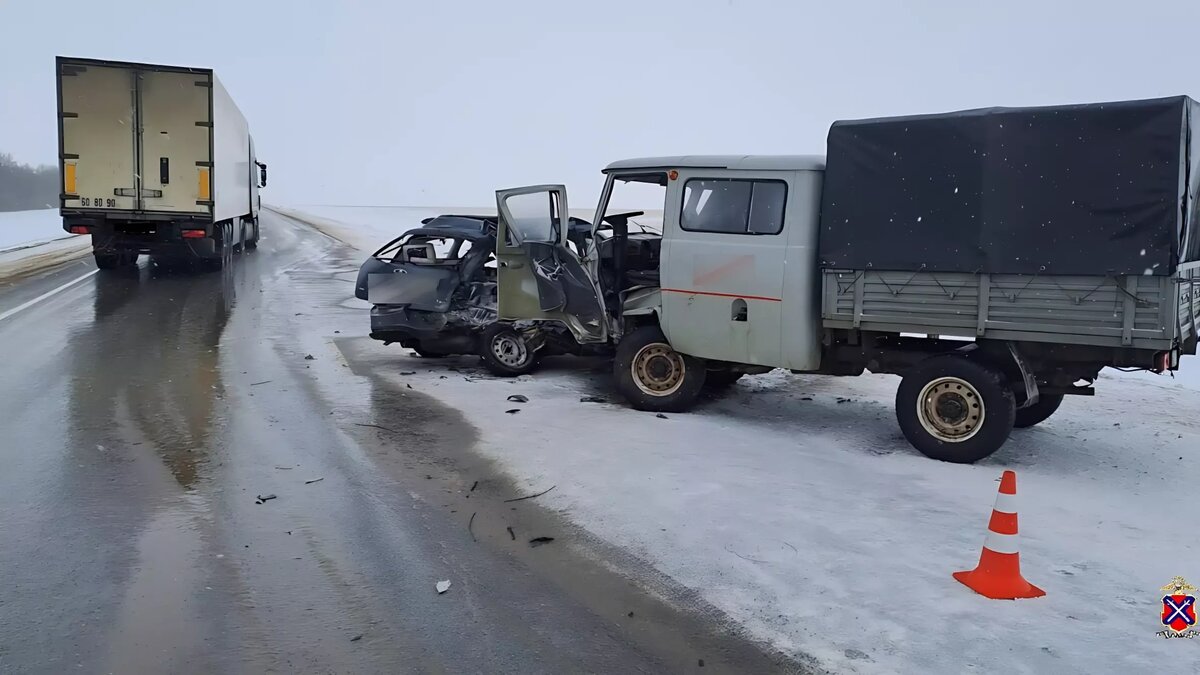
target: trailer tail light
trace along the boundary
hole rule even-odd
[[[89,234],[89,229],[87,226],[75,225],[74,226],[70,226],[69,230],[70,234],[83,235]]]
[[[204,238],[207,232],[203,229],[184,229],[180,231],[183,239],[193,239]]]
[[[64,193],[71,195],[77,194],[76,168],[76,164],[72,163],[67,163],[64,167]]]
[[[199,168],[197,172],[198,178],[198,189],[197,193],[199,201],[209,201],[211,197],[210,188],[210,173],[208,168]]]

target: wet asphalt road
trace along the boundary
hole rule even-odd
[[[0,321],[0,673],[760,672],[796,668],[729,633],[717,616],[662,579],[652,595],[594,558],[605,555],[599,544],[588,557],[550,546],[519,550],[504,536],[482,539],[464,525],[468,511],[448,503],[476,504],[484,519],[521,518],[522,527],[568,528],[531,501],[500,506],[512,489],[469,452],[476,433],[467,420],[416,392],[391,391],[346,357],[336,344],[366,333],[366,313],[351,300],[358,255],[307,227],[265,212],[263,245],[220,274],[160,269],[144,259],[135,274],[95,274]],[[0,287],[0,314],[95,270],[86,258]],[[634,560],[619,559],[623,573],[654,578]],[[476,476],[485,478],[472,503],[465,501]],[[451,579],[451,591],[438,596],[434,583]],[[278,495],[261,505],[256,496]]]

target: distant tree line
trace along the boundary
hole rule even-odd
[[[54,166],[32,166],[19,163],[8,154],[0,153],[0,212],[53,208],[58,207],[60,182],[58,169]]]

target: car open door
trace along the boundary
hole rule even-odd
[[[590,271],[568,245],[568,207],[565,187],[560,185],[543,185],[501,190],[496,193],[499,218],[497,235],[498,285],[498,315],[501,320],[556,320],[565,323],[580,344],[606,341],[608,334],[608,323],[600,291]]]

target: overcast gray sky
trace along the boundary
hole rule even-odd
[[[937,112],[971,107],[1086,102],[1200,93],[1200,1],[854,1],[679,0],[388,2],[379,1],[171,0],[0,0],[0,148],[29,163],[54,163],[56,148],[53,58],[56,54],[214,68],[246,115],[272,176],[265,200],[293,204],[487,205],[495,188],[538,182],[567,182],[576,207],[595,201],[601,166],[618,158],[661,154],[822,152],[828,125],[836,119]]]

